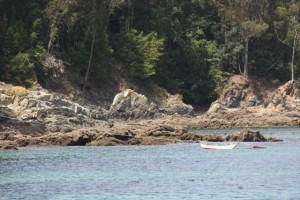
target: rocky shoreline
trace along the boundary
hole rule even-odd
[[[258,127],[300,126],[300,106],[298,106],[298,91],[292,83],[287,83],[271,96],[268,101],[260,98],[248,98],[247,95],[253,93],[241,94],[247,86],[234,87],[222,97],[212,104],[207,113],[196,115],[192,106],[183,103],[177,99],[167,99],[161,103],[150,102],[147,97],[129,89],[117,94],[109,109],[100,106],[84,105],[74,102],[62,95],[51,93],[43,89],[26,90],[25,94],[21,95],[11,94],[0,87],[0,149],[15,149],[26,146],[71,146],[82,145],[97,146],[120,145],[153,145],[186,142],[215,141],[215,142],[232,141],[282,141],[275,138],[266,138],[258,132],[245,128]],[[192,129],[232,128],[239,127],[246,129],[238,133],[234,133],[224,136],[209,134],[200,134],[191,132]]]

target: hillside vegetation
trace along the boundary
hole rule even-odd
[[[169,93],[178,95],[187,103],[197,106],[208,105],[221,95],[222,89],[232,75],[241,74],[247,79],[251,77],[255,80],[264,80],[270,83],[270,87],[298,78],[300,31],[300,3],[295,0],[178,0],[171,1],[161,0],[16,0],[0,0],[0,81],[29,88],[36,81],[45,88],[58,91],[75,98],[87,98],[98,103],[103,100],[111,101],[117,92],[130,88],[144,94],[148,94],[149,98],[165,98]]]

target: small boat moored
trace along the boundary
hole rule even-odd
[[[201,143],[201,148],[206,149],[234,149],[238,144],[238,143],[226,145],[221,145],[205,144]]]

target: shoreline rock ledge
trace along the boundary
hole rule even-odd
[[[251,130],[247,128],[239,132],[229,134],[224,137],[224,140],[227,141],[244,142],[277,142],[284,141],[281,139],[271,137],[267,138],[266,138],[258,131]]]
[[[192,142],[209,141],[213,142],[236,141],[281,141],[273,138],[266,138],[254,131],[243,132],[225,136],[219,135],[194,133],[187,130],[193,127],[204,128],[202,127],[211,128],[215,125],[222,123],[221,119],[208,120],[196,117],[194,115],[193,107],[182,102],[179,97],[169,97],[160,102],[157,101],[153,102],[144,95],[135,92],[135,91],[128,89],[116,95],[116,96],[109,110],[97,105],[93,106],[89,104],[85,106],[79,104],[61,95],[43,90],[28,90],[21,96],[4,94],[0,93],[0,149],[15,149],[19,147],[32,146],[102,146],[125,145],[154,145],[184,142]],[[233,123],[227,123],[229,127],[233,127]]]
[[[127,145],[160,145],[176,143],[198,143],[202,141],[217,142],[225,142],[229,141],[240,142],[278,142],[283,140],[276,138],[266,138],[258,131],[247,129],[245,129],[239,132],[228,134],[224,136],[215,134],[205,134],[189,132],[188,130],[175,128],[167,125],[162,125],[155,127],[151,127],[147,129],[134,129],[130,130],[126,129],[113,129],[107,132],[100,132],[95,129],[83,129],[70,133],[55,133],[39,136],[33,136],[18,134],[19,135],[12,134],[0,134],[0,150],[17,150],[18,147],[33,146],[104,146]]]

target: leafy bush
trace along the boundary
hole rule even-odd
[[[24,85],[27,86],[31,86],[34,81],[34,64],[32,60],[30,59],[30,55],[27,53],[18,53],[11,61],[11,73],[13,76],[13,80],[18,84]]]
[[[142,32],[138,32],[138,31],[134,29],[127,33],[126,33],[120,45],[120,48],[116,50],[116,54],[118,58],[128,65],[130,74],[134,77],[139,78],[143,78],[141,79],[147,78],[155,74],[155,67],[157,62],[162,54],[161,52],[161,48],[163,44],[163,39],[157,39],[157,33],[153,32],[146,35]]]
[[[229,79],[233,74],[228,72],[224,72],[219,66],[214,65],[210,68],[209,73],[210,77],[211,76],[214,83],[214,88],[215,88],[214,92],[219,96],[221,95],[221,93],[223,90]]]
[[[16,52],[24,51],[26,48],[28,38],[27,35],[27,31],[26,31],[24,23],[21,21],[17,21],[10,26],[7,31],[4,39],[3,50],[6,57],[12,58],[9,56],[15,55],[18,53]]]

